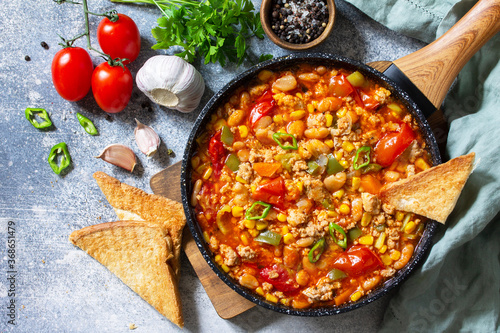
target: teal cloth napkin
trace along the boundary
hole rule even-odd
[[[450,126],[447,147],[448,158],[474,152],[479,163],[467,183],[454,211],[450,216],[445,226],[440,226],[427,260],[401,287],[390,302],[381,326],[381,332],[499,332],[500,300],[500,85],[500,34],[497,34],[474,56],[461,72],[456,84],[445,100],[444,111]],[[476,2],[468,0],[385,0],[379,1],[347,0],[371,17],[392,29],[427,42],[435,40],[461,18]]]

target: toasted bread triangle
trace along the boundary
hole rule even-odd
[[[379,194],[381,201],[394,207],[398,210],[415,213],[429,218],[444,224],[447,218],[454,208],[462,190],[473,168],[475,153],[470,154],[457,157],[443,164],[428,169],[405,179],[387,184],[382,188]]]
[[[74,231],[69,238],[72,243],[80,248],[97,260],[124,282],[128,286],[157,310],[172,322],[182,328],[184,323],[182,314],[180,297],[173,269],[165,262],[172,253],[168,250],[166,238],[168,236],[157,224],[149,222],[127,221],[119,222],[111,222],[90,226]]]
[[[157,195],[147,193],[139,189],[120,182],[120,181],[102,172],[95,172],[93,176],[120,220],[143,221],[145,220],[156,223],[163,228],[164,231],[170,235],[173,245],[173,257],[170,261],[176,276],[179,277],[180,269],[180,265],[179,261],[180,257],[182,238],[182,231],[186,222],[182,204]]]

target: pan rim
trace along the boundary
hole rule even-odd
[[[214,94],[204,107],[198,116],[191,130],[183,156],[181,172],[181,188],[182,202],[189,229],[204,259],[219,278],[238,294],[258,305],[270,310],[290,315],[316,317],[332,315],[346,312],[356,309],[372,302],[382,297],[401,283],[422,263],[428,252],[432,242],[432,238],[437,229],[438,223],[432,220],[428,220],[423,234],[416,247],[415,253],[408,264],[380,286],[356,302],[344,304],[340,306],[317,307],[305,309],[295,309],[266,301],[254,292],[243,287],[221,270],[214,261],[213,256],[202,236],[201,228],[199,227],[188,199],[191,192],[191,175],[189,162],[195,149],[195,139],[202,127],[207,121],[208,115],[216,108],[219,103],[229,96],[244,80],[256,75],[261,69],[276,68],[287,68],[304,61],[317,62],[325,61],[330,65],[341,65],[362,70],[363,74],[367,73],[372,78],[379,82],[384,82],[384,85],[404,103],[417,122],[430,152],[433,165],[441,164],[441,158],[435,137],[429,125],[422,112],[408,94],[399,87],[395,82],[376,70],[360,62],[341,56],[328,53],[301,53],[299,54],[292,54],[269,60],[256,65],[241,73],[227,83],[224,87]]]

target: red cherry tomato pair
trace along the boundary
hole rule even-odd
[[[91,87],[96,101],[103,110],[110,113],[116,113],[122,111],[128,103],[132,93],[133,83],[132,75],[127,67],[111,66],[106,62],[99,65],[94,70],[91,58],[85,50],[79,47],[68,47],[56,53],[52,63],[52,75],[53,83],[58,93],[65,99],[69,101],[77,101],[85,97]],[[128,64],[137,58],[140,50],[140,36],[138,28],[131,18],[119,13],[117,22],[111,22],[108,18],[104,18],[99,24],[97,34],[99,43],[102,50],[113,58],[127,59],[122,62]]]

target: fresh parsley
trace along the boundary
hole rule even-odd
[[[152,33],[157,42],[152,49],[167,49],[173,46],[181,46],[184,50],[177,55],[190,62],[194,61],[196,57],[200,56],[204,58],[204,64],[219,62],[224,67],[227,61],[240,64],[249,57],[247,50],[247,39],[254,36],[260,39],[264,39],[264,32],[261,25],[259,14],[254,12],[254,6],[250,0],[202,0],[201,2],[192,0],[110,0],[114,2],[137,3],[145,3],[154,4],[159,7],[163,14],[157,21],[158,26],[152,29]],[[270,55],[263,55],[260,59],[269,59]]]

